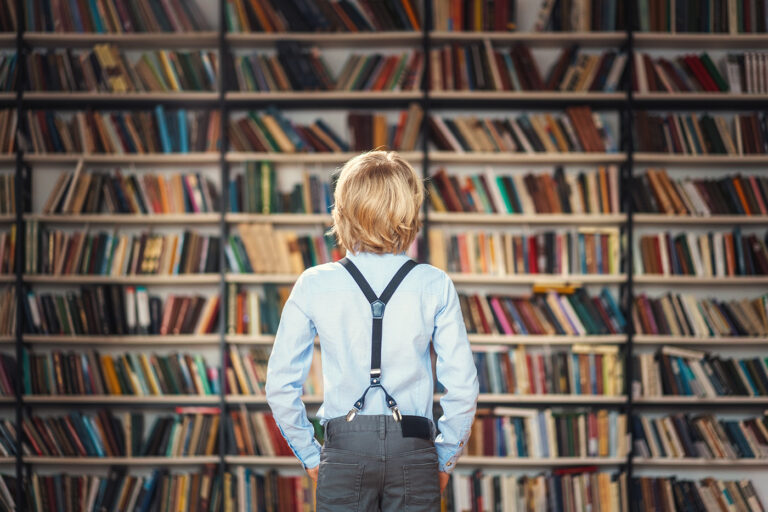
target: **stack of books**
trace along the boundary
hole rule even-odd
[[[748,0],[719,0],[702,4],[696,0],[639,0],[637,4],[636,29],[642,31],[688,33],[727,33],[732,34],[766,32],[768,7],[763,0],[754,1]]]
[[[267,373],[267,366],[271,349],[260,347],[254,348],[242,354],[233,345],[228,352],[228,363],[225,374],[227,382],[227,392],[232,395],[257,395],[264,396],[264,392]],[[304,394],[309,395],[323,395],[323,380],[319,348],[314,350],[310,373],[304,384]]]
[[[240,466],[233,473],[226,473],[224,479],[224,510],[278,510],[274,504],[279,504],[280,508],[289,511],[312,510],[316,502],[316,486],[307,475],[298,476],[289,474],[281,474],[274,470],[263,472],[246,467]]]
[[[686,480],[673,476],[668,477],[634,477],[630,483],[637,498],[633,510],[667,510],[677,512],[681,512],[689,510],[727,510],[734,509],[749,512],[761,512],[765,510],[754,485],[751,480],[745,479],[737,481],[721,480],[710,477],[699,480]]]
[[[293,456],[293,453],[270,413],[247,410],[245,406],[241,404],[237,410],[231,410],[223,425],[227,430],[227,453],[233,455],[266,456]],[[322,434],[323,429],[316,420],[312,420]]]

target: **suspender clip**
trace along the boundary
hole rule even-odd
[[[391,412],[393,417],[396,422],[400,422],[402,419],[402,415],[397,405],[390,407]]]

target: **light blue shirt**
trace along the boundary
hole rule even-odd
[[[278,427],[306,469],[319,465],[321,447],[314,437],[314,431],[301,400],[302,386],[309,372],[315,336],[319,336],[323,375],[323,403],[318,412],[321,423],[346,414],[368,385],[370,368],[372,316],[370,305],[352,277],[339,263],[326,263],[306,270],[298,279],[285,305],[268,365],[266,395]],[[469,435],[476,408],[478,392],[478,380],[456,290],[450,278],[442,271],[430,265],[420,264],[410,271],[387,304],[383,319],[382,358],[382,384],[397,402],[402,414],[432,418],[433,400],[433,379],[430,352],[430,339],[437,355],[436,376],[448,391],[440,398],[443,414],[437,424],[440,432],[435,441],[440,471],[451,472]],[[348,253],[347,257],[357,266],[376,294],[380,295],[395,273],[408,258],[405,254]],[[372,388],[366,396],[365,405],[360,414],[390,414],[381,389]]]

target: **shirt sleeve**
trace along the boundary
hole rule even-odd
[[[443,414],[438,421],[439,434],[435,440],[440,471],[448,473],[452,472],[470,433],[476,409],[479,389],[477,375],[456,290],[450,278],[446,274],[443,306],[436,315],[432,341],[437,356],[436,365],[437,380],[445,387],[446,391],[440,400]]]
[[[301,277],[294,287],[283,309],[275,340],[268,364],[266,384],[266,397],[278,427],[293,452],[305,468],[312,468],[319,465],[321,447],[314,437],[314,428],[307,416],[305,406],[301,399],[303,387],[311,366],[316,330],[314,324],[300,306],[299,301],[301,294]]]

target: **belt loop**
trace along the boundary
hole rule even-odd
[[[379,418],[379,434],[380,440],[384,440],[386,437],[386,428],[387,416],[383,415],[382,414]]]

